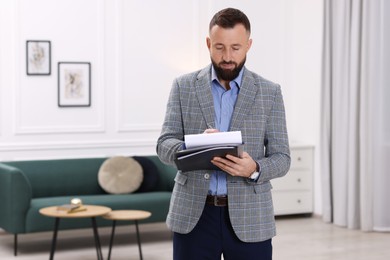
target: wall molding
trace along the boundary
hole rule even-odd
[[[115,23],[116,33],[115,40],[116,38],[115,51],[115,64],[116,94],[115,98],[116,100],[115,104],[116,126],[116,132],[121,133],[147,132],[160,130],[162,125],[155,124],[151,124],[147,125],[143,124],[133,124],[125,123],[121,120],[125,117],[124,114],[123,103],[122,99],[123,95],[123,87],[126,86],[123,79],[124,75],[124,67],[123,54],[125,46],[123,45],[124,39],[123,37],[124,33],[124,6],[124,0],[116,1],[115,8],[116,16]]]
[[[105,87],[104,64],[105,42],[105,15],[104,0],[97,1],[97,19],[96,23],[97,33],[97,44],[98,52],[96,60],[92,65],[92,79],[91,77],[92,85],[92,106],[96,107],[97,118],[96,123],[83,125],[82,124],[52,125],[33,126],[29,125],[24,125],[22,121],[22,107],[21,95],[22,91],[21,78],[25,76],[25,64],[23,64],[25,52],[19,52],[25,49],[25,39],[22,38],[21,31],[22,27],[21,22],[21,0],[15,1],[15,40],[17,48],[15,48],[14,53],[16,59],[15,74],[15,87],[12,91],[13,101],[13,110],[12,112],[14,120],[13,135],[22,135],[74,133],[97,133],[105,131]],[[57,60],[53,60],[54,55],[52,49],[52,77],[57,77],[56,70]]]
[[[124,0],[115,2],[115,10],[116,14],[115,25],[116,30],[115,32],[116,36],[115,37],[116,41],[115,48],[115,78],[116,94],[115,98],[116,100],[115,104],[116,126],[116,132],[121,133],[148,132],[160,131],[162,122],[159,124],[141,124],[125,123],[121,120],[124,118],[124,112],[122,99],[123,95],[123,89],[126,85],[123,78],[124,72],[123,52],[125,47],[123,43],[124,41],[123,37],[124,33],[124,20],[123,22],[124,16],[123,12],[124,10]]]
[[[155,140],[146,139],[148,140],[132,140],[120,141],[116,140],[100,142],[96,141],[82,142],[74,142],[70,143],[60,142],[42,143],[38,144],[34,143],[23,143],[0,146],[0,161],[18,161],[62,159],[87,158],[100,158],[118,156],[131,156],[156,155],[156,144]]]
[[[0,34],[0,72],[6,71],[4,69],[4,62],[3,51],[5,48],[5,46],[3,46],[3,42],[5,42],[4,35],[5,30],[4,30],[3,26],[6,22],[4,11],[6,8],[2,5],[4,5],[4,1],[0,2],[0,32],[4,32]],[[1,138],[3,130],[2,128],[3,124],[4,117],[2,113],[3,111],[3,102],[4,104],[3,97],[3,87],[1,86],[5,86],[5,82],[4,78],[3,73],[0,73],[0,124],[0,138]]]
[[[147,148],[152,146],[155,147],[156,145],[156,139],[138,139],[136,140],[107,140],[103,141],[95,140],[88,141],[66,142],[48,142],[44,143],[32,142],[19,143],[5,144],[0,144],[0,153],[5,152],[33,151],[48,151],[61,150],[59,151],[68,150],[101,149],[112,148],[146,147]]]
[[[153,123],[140,124],[128,122],[124,122],[126,117],[123,98],[124,92],[124,88],[129,85],[124,80],[125,71],[124,70],[125,66],[123,57],[124,49],[129,47],[124,45],[125,39],[124,40],[125,30],[125,13],[124,15],[125,8],[124,6],[125,0],[116,1],[115,8],[115,42],[115,72],[116,88],[115,98],[116,132],[121,133],[148,132],[161,131],[162,121],[155,124]],[[199,1],[193,0],[190,2],[192,13],[187,19],[191,19],[191,28],[193,32],[191,40],[191,49],[197,50],[199,52],[193,55],[192,60],[189,62],[191,69],[195,70],[201,68],[200,61],[201,59],[200,50],[207,47],[199,44],[201,39],[200,30],[199,22],[202,5]],[[168,100],[164,100],[165,103]]]
[[[139,133],[152,132],[157,132],[159,135],[161,131],[162,122],[161,124],[123,124],[119,126],[118,126],[116,131],[119,133],[136,133],[141,132]]]
[[[105,129],[102,123],[99,123],[95,125],[82,125],[84,126],[76,125],[68,125],[44,126],[38,127],[30,126],[20,127],[20,128],[14,131],[14,135],[28,135],[51,134],[66,134],[73,133],[71,134],[78,133],[101,133],[105,132]]]

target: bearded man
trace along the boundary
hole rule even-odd
[[[272,260],[272,237],[276,235],[270,179],[284,176],[288,172],[290,165],[290,155],[283,99],[280,86],[245,68],[246,56],[252,44],[250,22],[246,15],[238,9],[226,8],[215,14],[209,25],[209,36],[206,40],[211,60],[211,65],[198,71],[178,77],[173,83],[167,106],[166,115],[156,149],[160,159],[163,163],[174,165],[175,153],[184,149],[184,135],[225,131],[241,131],[245,150],[240,158],[230,155],[223,157],[215,157],[210,161],[220,170],[214,171],[209,170],[177,171],[167,222],[168,227],[173,231],[173,260],[195,260],[210,259],[220,260],[222,254],[225,260],[251,259]]]

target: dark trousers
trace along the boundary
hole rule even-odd
[[[261,242],[251,243],[245,243],[238,239],[233,230],[230,222],[227,207],[218,207],[206,204],[205,208],[199,221],[195,228],[189,234],[184,234],[174,233],[173,240],[173,260],[220,260],[222,254],[225,260],[272,260],[272,239]]]

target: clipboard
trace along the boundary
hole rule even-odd
[[[199,146],[199,147],[182,150],[175,154],[175,162],[177,169],[182,171],[205,170],[220,170],[218,167],[211,163],[212,157],[224,157],[228,154],[238,157],[241,157],[243,150],[243,144],[221,144],[217,145],[213,145]]]

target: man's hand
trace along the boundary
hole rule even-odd
[[[217,129],[211,128],[207,129],[203,132],[206,133],[216,133],[221,132]]]
[[[247,152],[243,152],[243,154],[241,158],[230,155],[227,155],[226,158],[218,157],[214,157],[211,162],[222,170],[233,176],[238,176],[245,177],[247,178],[251,176],[251,174],[257,170],[257,165],[255,161],[253,159]]]

